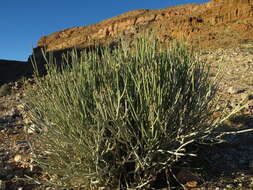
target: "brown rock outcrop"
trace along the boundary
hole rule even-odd
[[[52,51],[75,47],[82,48],[93,45],[97,43],[101,44],[113,42],[121,36],[125,36],[131,39],[137,35],[151,29],[154,31],[160,41],[164,43],[176,38],[185,38],[197,45],[201,47],[221,47],[236,44],[242,40],[253,39],[253,0],[214,0],[203,4],[191,4],[172,7],[159,10],[139,10],[131,11],[93,25],[66,29],[41,38],[38,43],[38,47],[44,47],[48,51]]]

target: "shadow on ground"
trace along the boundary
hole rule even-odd
[[[14,61],[4,60],[0,60],[0,85],[4,85],[3,84],[16,81],[22,78],[22,77],[29,76],[32,74],[32,65],[27,62]]]
[[[192,166],[196,169],[197,173],[201,174],[205,181],[211,182],[216,185],[225,187],[232,184],[233,188],[236,189],[241,185],[245,188],[252,183],[253,171],[253,131],[249,132],[234,135],[228,135],[224,136],[225,142],[223,143],[210,146],[197,146],[198,150],[196,151],[199,156],[198,158],[190,159],[188,165]],[[220,131],[228,132],[251,129],[253,128],[253,115],[240,114],[233,117],[229,120],[229,124],[221,126]]]

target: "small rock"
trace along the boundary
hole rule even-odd
[[[249,99],[249,95],[246,93],[244,93],[240,95],[241,100],[246,101],[250,100]]]
[[[34,134],[39,131],[36,131],[35,125],[33,124],[30,125],[28,127],[28,125],[24,127],[24,129],[27,134]]]
[[[16,162],[21,162],[22,160],[22,156],[20,154],[16,154],[18,155],[15,155],[14,160]]]
[[[236,89],[233,87],[229,87],[227,91],[228,93],[233,94],[241,94],[245,92],[247,90],[245,89]]]
[[[237,90],[236,91],[233,87],[229,87],[231,88],[228,88],[227,92],[231,94],[236,94]]]
[[[225,188],[230,189],[234,189],[235,188],[233,184],[229,184],[225,186],[227,187]]]
[[[19,104],[18,106],[17,104],[17,110],[20,112],[24,110],[24,105],[23,104]]]
[[[241,94],[245,92],[247,90],[245,89],[240,89],[236,91],[236,94]]]
[[[190,171],[186,169],[181,169],[176,175],[177,178],[181,183],[190,187],[190,186],[194,187],[192,186],[196,187],[199,182],[201,181],[199,177],[195,175]]]

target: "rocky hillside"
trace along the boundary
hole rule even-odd
[[[198,45],[202,48],[212,48],[232,46],[249,40],[253,40],[253,0],[211,0],[210,2],[202,4],[191,4],[173,7],[157,10],[139,10],[131,11],[93,25],[66,29],[41,38],[38,43],[38,47],[44,47],[48,51],[60,50],[73,47],[82,48],[93,45],[97,43],[101,44],[114,42],[120,37],[124,36],[125,38],[130,39],[148,30],[153,30],[160,42],[165,43],[177,38],[186,38],[191,43]]]

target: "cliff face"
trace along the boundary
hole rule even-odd
[[[43,47],[48,51],[54,51],[73,47],[82,48],[99,43],[99,44],[110,43],[123,36],[130,39],[150,29],[154,31],[160,42],[165,43],[177,38],[183,37],[187,39],[191,42],[204,48],[210,47],[219,47],[231,45],[239,43],[244,40],[253,39],[253,0],[214,0],[203,4],[191,4],[167,8],[159,10],[135,10],[112,18],[93,25],[66,29],[41,38],[38,43],[38,47]]]

